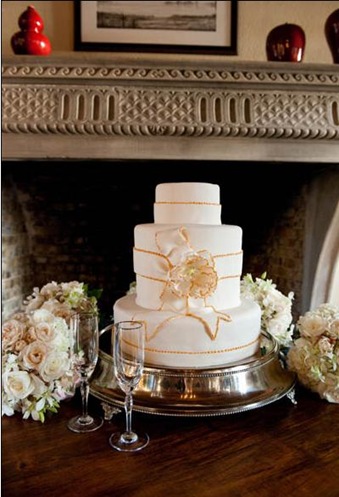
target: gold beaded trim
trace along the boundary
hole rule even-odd
[[[137,252],[144,253],[151,255],[152,255],[164,258],[167,262],[168,260],[168,258],[164,255],[160,253],[148,250],[135,247],[132,249]]]
[[[160,257],[166,260],[171,269],[172,265],[169,259],[164,255],[158,252],[148,250],[135,247],[132,249],[137,252],[144,253],[151,255]],[[167,283],[167,280],[162,279],[135,273],[137,274],[137,276],[154,281],[163,283]],[[243,251],[241,250],[242,251],[236,252],[223,254],[219,254],[215,256],[212,256],[213,258],[217,258],[233,256],[241,255]],[[218,277],[218,280],[237,278],[241,277],[240,273],[235,275],[229,275]]]
[[[168,261],[168,257],[162,254],[157,252],[139,248],[135,247],[132,249],[137,252],[145,253],[147,254],[161,257]],[[235,256],[240,255],[244,252],[241,250],[237,252],[234,252],[222,254],[212,255],[213,258],[219,258]],[[198,253],[200,252],[202,251],[198,251]]]
[[[139,277],[153,281],[164,283],[168,283],[166,282],[168,281],[160,278],[157,278],[150,276],[145,275],[137,273],[135,274]],[[242,275],[241,274],[237,274],[235,275],[229,275],[218,277],[218,281],[228,279],[233,279],[238,278]]]
[[[221,353],[226,353],[244,349],[253,345],[260,340],[257,337],[256,339],[246,344],[228,348],[218,350],[198,351],[180,351],[160,350],[155,348],[145,347],[145,351],[165,354],[188,355],[209,355]]]

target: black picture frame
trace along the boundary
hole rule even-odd
[[[99,11],[100,2],[90,1],[74,1],[74,51],[137,52],[174,53],[224,55],[237,55],[237,0],[229,1],[215,1],[215,13],[213,19],[215,23],[215,28],[214,32],[207,30],[203,31],[194,29],[185,30],[172,28],[168,30],[164,29],[139,29],[133,25],[133,29],[105,26],[103,24],[113,22],[109,14],[107,23],[103,12]],[[177,36],[175,42],[169,42],[175,31],[180,32],[180,43]],[[135,3],[141,8],[143,4],[151,3],[139,1]],[[99,17],[104,26],[97,27],[97,21]],[[126,37],[133,37],[133,41],[126,41]],[[130,22],[130,16],[126,15],[126,19]],[[201,2],[189,2],[193,5]],[[124,5],[129,2],[119,2]]]

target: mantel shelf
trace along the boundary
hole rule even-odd
[[[15,56],[4,58],[2,66],[2,108],[3,159],[31,159],[54,158],[77,159],[174,159],[244,160],[315,162],[339,162],[339,67],[335,65],[264,62],[233,62],[218,56],[197,56],[165,54],[81,53],[74,52],[47,57]]]

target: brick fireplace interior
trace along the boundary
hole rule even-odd
[[[333,212],[339,189],[339,170],[336,164],[287,163],[223,161],[106,161],[4,161],[2,167],[3,303],[3,318],[19,308],[24,297],[30,294],[33,286],[40,287],[50,281],[64,281],[79,280],[88,283],[91,288],[103,288],[100,304],[101,313],[107,319],[111,318],[113,302],[125,293],[134,278],[132,258],[133,230],[135,224],[153,222],[153,204],[156,185],[161,182],[198,181],[220,184],[223,223],[240,225],[243,229],[244,273],[249,272],[258,277],[265,271],[283,293],[295,292],[293,312],[296,318],[309,302],[311,288],[305,288],[305,255],[307,251],[319,252]],[[324,185],[330,185],[326,202],[325,215],[318,212],[319,226],[310,234],[307,220],[311,191],[323,191]],[[308,269],[311,273],[316,270],[311,264]]]

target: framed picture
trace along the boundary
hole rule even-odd
[[[97,0],[99,1],[74,1],[75,37],[74,49],[78,51],[119,51],[206,54],[237,55],[237,1],[202,1],[126,1],[122,0],[114,1]]]

